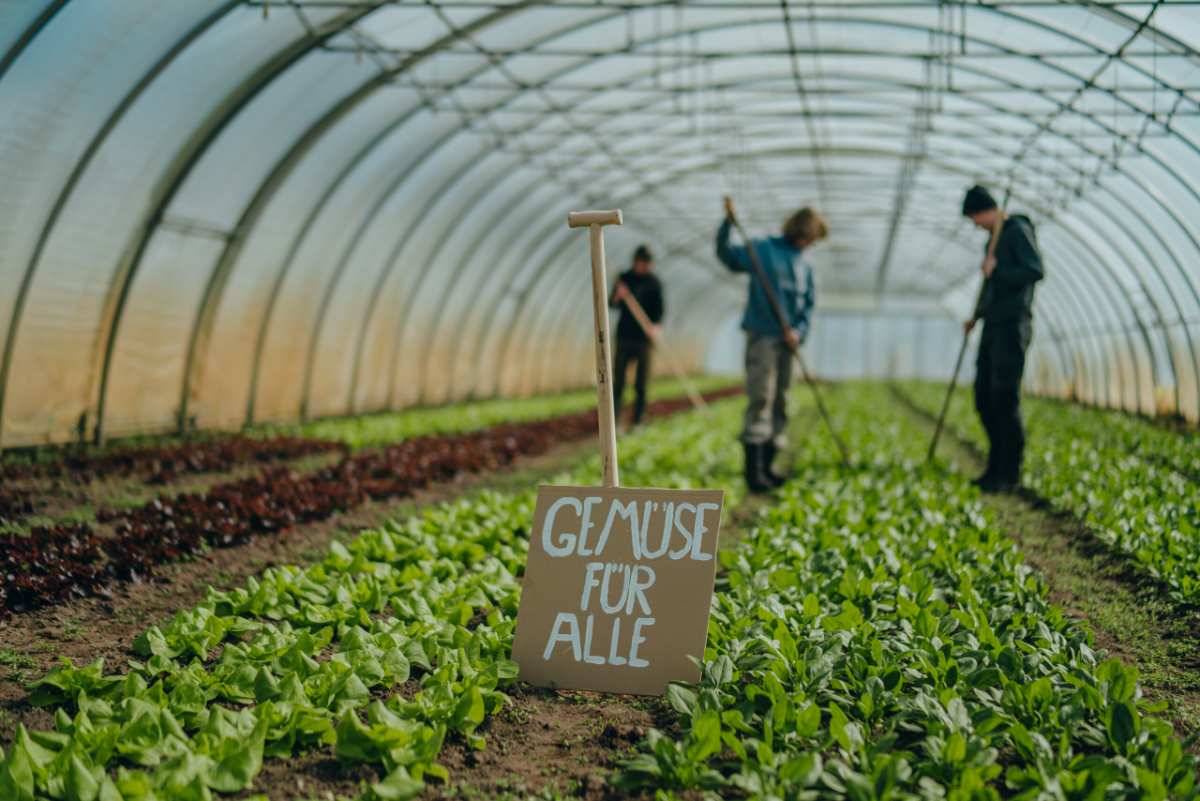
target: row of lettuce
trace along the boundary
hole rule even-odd
[[[682,738],[651,731],[643,753],[625,765],[624,786],[704,790],[723,797],[732,787],[754,799],[1036,799],[1197,798],[1196,766],[1166,722],[1140,697],[1135,669],[1096,656],[1088,635],[1048,602],[1046,589],[961,477],[918,466],[928,431],[897,413],[884,388],[859,387],[837,392],[835,416],[851,444],[857,466],[848,470],[835,467],[833,444],[820,429],[811,433],[805,465],[737,546],[724,554],[727,588],[716,596],[703,681],[696,687],[672,689],[671,700],[683,719]],[[889,464],[881,452],[902,457]]]
[[[1078,517],[1097,538],[1134,561],[1139,567],[1165,584],[1176,601],[1200,606],[1200,434],[1173,430],[1145,418],[1045,399],[1030,398],[1025,404],[1029,436],[1023,475],[1024,484],[1055,507]],[[946,424],[955,433],[982,450],[987,440],[975,419],[968,391],[962,390],[953,402]],[[936,411],[944,389],[927,384],[906,384],[900,389],[924,410]]]
[[[1088,635],[1048,603],[1044,587],[962,478],[917,467],[924,431],[898,413],[884,388],[839,388],[832,407],[855,455],[853,469],[840,468],[829,436],[815,427],[805,432],[797,476],[724,553],[701,684],[669,689],[679,728],[671,735],[653,730],[612,777],[617,786],[667,799],[697,794],[779,799],[1197,798],[1195,764],[1165,722],[1140,698],[1135,671],[1093,653]],[[416,798],[429,781],[454,781],[437,762],[447,736],[486,748],[484,722],[502,706],[517,669],[509,660],[533,494],[517,493],[444,504],[331,548],[323,562],[308,568],[271,568],[238,590],[210,593],[205,602],[137,639],[141,660],[116,674],[99,665],[55,670],[32,688],[33,701],[55,709],[54,731],[19,731],[0,762],[2,798],[129,801],[205,799],[254,789],[263,761],[325,747],[342,760],[374,765],[381,778],[363,789],[365,799]],[[732,446],[740,403],[723,403],[631,435],[622,446],[623,477],[628,485],[737,487],[738,455]],[[598,466],[592,461],[562,480],[596,482]]]
[[[0,760],[0,799],[85,801],[207,801],[215,794],[252,791],[265,759],[284,758],[306,750],[329,747],[339,759],[376,765],[382,778],[365,792],[377,799],[413,798],[428,779],[449,779],[436,760],[445,738],[453,734],[482,747],[474,729],[506,700],[500,688],[514,681],[516,668],[508,659],[519,597],[518,575],[527,554],[526,529],[533,514],[533,490],[512,495],[485,493],[467,500],[433,506],[416,516],[362,534],[347,544],[334,543],[322,561],[308,568],[273,567],[234,591],[210,591],[204,602],[141,634],[133,645],[142,658],[121,671],[107,671],[103,663],[59,667],[31,687],[31,702],[54,710],[54,730],[29,732],[21,725]],[[625,482],[680,487],[732,483],[725,458],[735,412],[728,401],[708,413],[650,426],[622,443]],[[599,483],[598,463],[592,459],[559,481]]]
[[[264,425],[252,430],[254,435],[271,437],[283,435],[334,441],[356,448],[382,446],[415,436],[476,430],[499,424],[533,420],[594,409],[596,401],[595,389],[590,388],[558,394],[525,398],[502,398],[478,400],[442,406],[420,407],[391,412],[324,419],[296,425]],[[648,392],[651,398],[683,397],[689,384],[702,394],[734,387],[736,382],[724,376],[697,376],[685,381],[674,378],[661,378],[652,382]]]

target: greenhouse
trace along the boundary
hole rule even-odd
[[[0,0],[0,801],[515,799],[1200,800],[1200,0]]]

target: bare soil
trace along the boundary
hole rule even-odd
[[[429,785],[425,799],[495,798],[507,793],[527,796],[551,788],[595,801],[628,795],[614,795],[607,782],[607,773],[618,759],[631,753],[650,727],[664,723],[669,713],[662,700],[592,693],[544,690],[520,683],[510,694],[512,705],[488,721],[479,731],[487,738],[487,748],[478,752],[461,742],[450,742],[442,749],[441,762],[449,769],[453,783],[449,786]]]

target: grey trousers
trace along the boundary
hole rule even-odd
[[[786,448],[787,406],[787,392],[791,382],[793,366],[793,357],[782,338],[747,333],[745,362],[748,405],[745,414],[741,441],[750,444],[762,444],[773,441],[778,448]]]

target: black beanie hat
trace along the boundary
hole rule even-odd
[[[644,244],[637,247],[633,255],[633,261],[638,261],[653,262],[653,256],[648,246]]]
[[[962,204],[962,215],[967,216],[999,207],[987,189],[979,185],[974,185],[967,191]]]

